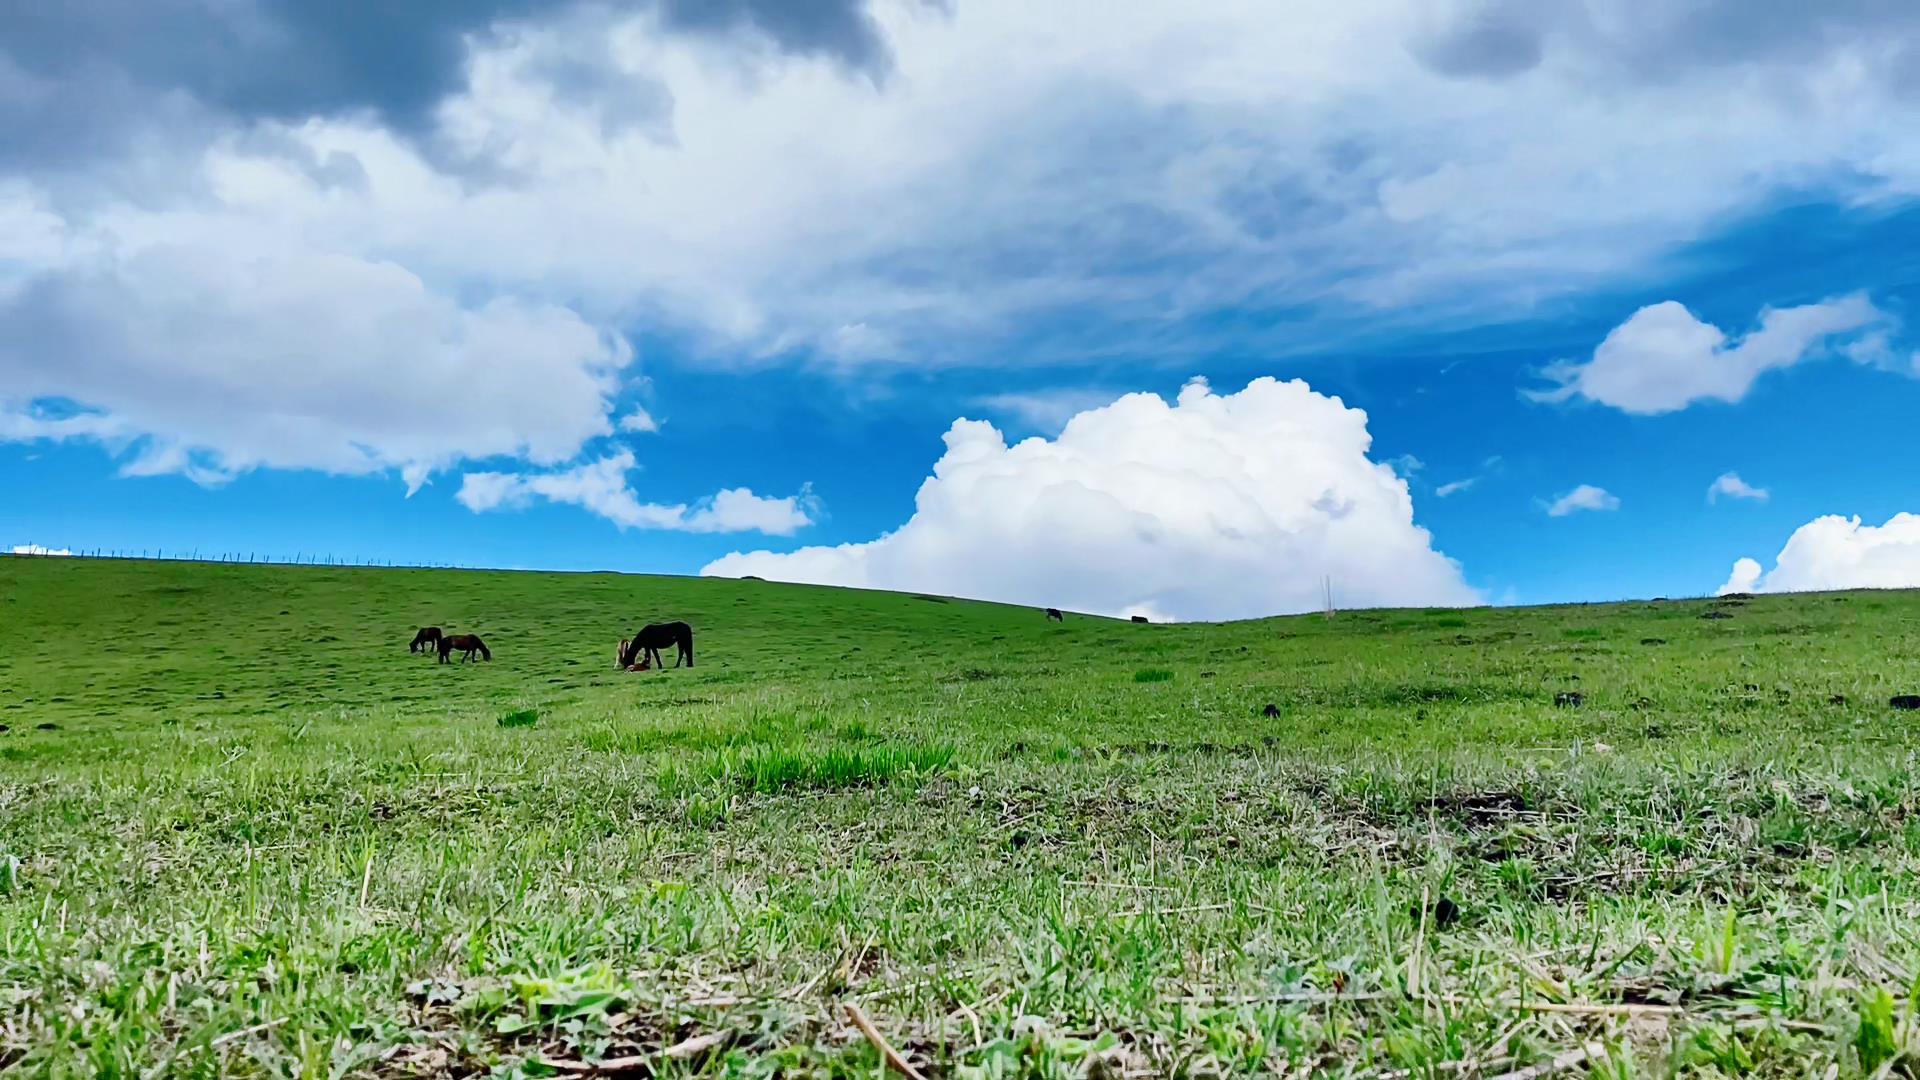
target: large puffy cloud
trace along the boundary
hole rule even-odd
[[[1146,7],[1116,19],[1108,3],[908,0],[560,2],[484,0],[362,7],[265,0],[158,0],[146,6],[17,4],[0,18],[0,341],[7,341],[5,431],[48,430],[23,418],[76,412],[155,447],[136,467],[215,478],[255,462],[357,471],[398,465],[414,482],[455,459],[516,452],[540,462],[609,428],[622,358],[601,336],[644,326],[718,361],[961,364],[1140,358],[1176,364],[1230,333],[1241,351],[1524,313],[1543,300],[1627,273],[1782,191],[1844,179],[1844,197],[1920,192],[1920,144],[1898,58],[1911,4],[1774,5],[1742,22],[1725,3],[1689,5],[1690,17],[1641,0],[1591,0],[1573,16],[1529,14],[1533,6],[1303,0],[1280,19],[1260,0]],[[369,355],[391,370],[453,366],[486,374],[496,391],[470,411],[368,376]],[[294,447],[281,453],[211,395],[229,390],[288,426]],[[311,412],[273,393],[262,373],[294,363],[321,392]],[[1669,49],[1651,70],[1635,66],[1668,33],[1696,34],[1701,61]],[[1290,319],[1202,317],[1279,308],[1319,317],[1312,335]],[[353,305],[370,290],[394,333],[372,331]],[[423,418],[418,439],[379,418],[405,412]],[[497,319],[522,358],[487,343]],[[337,406],[366,395],[372,422]],[[315,267],[316,295],[290,299]]]
[[[141,446],[124,471],[138,475],[180,471],[205,482],[264,465],[354,474],[399,470],[412,485],[464,458],[509,455],[549,464],[568,460],[590,439],[612,431],[608,415],[632,350],[562,306],[504,297],[467,305],[435,292],[397,264],[233,238],[218,246],[191,246],[160,235],[136,244],[98,246],[75,240],[63,272],[30,278],[0,296],[0,423],[0,438],[93,438],[117,446]],[[40,402],[65,399],[84,408],[69,415],[50,414]]]
[[[1431,4],[1308,1],[1282,20],[1253,0],[1138,11],[1116,20],[1107,4],[974,0],[943,13],[918,0],[866,4],[564,5],[491,1],[418,8],[434,30],[392,35],[395,63],[342,62],[311,100],[294,95],[202,154],[175,161],[141,143],[138,198],[109,204],[65,193],[59,212],[73,219],[141,228],[148,208],[215,210],[169,219],[203,233],[298,222],[300,244],[398,261],[440,287],[507,289],[581,307],[589,319],[656,317],[712,333],[738,355],[780,356],[805,348],[845,361],[987,362],[1026,315],[1071,310],[1099,317],[1074,329],[1073,348],[1177,358],[1221,331],[1190,315],[1223,308],[1308,305],[1354,317],[1340,327],[1511,313],[1646,261],[1783,188],[1841,174],[1859,178],[1850,192],[1920,188],[1920,143],[1889,80],[1860,74],[1907,16],[1833,18],[1775,8],[1731,63],[1670,71],[1688,87],[1647,89],[1619,62],[1647,44],[1632,28],[1661,14],[1645,3],[1594,2],[1581,31],[1467,9],[1446,63],[1470,72],[1524,72],[1524,93],[1437,74],[1421,59]],[[128,33],[162,69],[141,76],[201,99],[227,66],[170,61],[172,37]],[[251,13],[276,44],[317,28],[323,55],[386,39],[297,23],[276,4],[218,5]],[[713,22],[776,37],[788,51],[748,64],[688,28]],[[316,192],[290,183],[233,197],[228,177],[319,172],[350,179]],[[429,101],[430,145],[384,139],[387,112]],[[881,55],[897,74],[879,85],[844,71]],[[657,106],[663,115],[636,127],[607,117]],[[169,95],[155,89],[128,115],[158,115]],[[382,73],[418,71],[419,86],[381,88]],[[1033,344],[1018,355],[1043,359],[1067,346]],[[1559,35],[1536,50],[1525,35]]]
[[[1860,517],[1822,516],[1798,528],[1775,557],[1772,571],[1753,558],[1739,558],[1721,592],[1787,592],[1863,588],[1909,588],[1920,586],[1920,514],[1897,513],[1881,526],[1863,525]]]
[[[1764,373],[1793,365],[1815,355],[1835,338],[1884,328],[1890,320],[1865,295],[1854,295],[1814,304],[1762,311],[1758,327],[1735,342],[1720,329],[1697,318],[1681,304],[1669,301],[1643,307],[1607,335],[1587,364],[1557,363],[1546,373],[1562,385],[1553,390],[1529,392],[1538,400],[1564,400],[1575,395],[1634,414],[1670,413],[1702,400],[1738,402]]]
[[[465,475],[456,499],[474,513],[523,507],[536,499],[581,507],[626,528],[656,529],[702,533],[758,532],[785,537],[812,523],[810,514],[815,502],[809,491],[782,498],[761,497],[746,488],[724,489],[698,505],[643,503],[627,482],[627,475],[638,465],[632,452],[624,451],[569,469],[543,473],[472,472]]]
[[[961,419],[945,434],[946,451],[918,492],[915,513],[902,527],[874,541],[783,553],[733,553],[705,567],[702,573],[941,593],[1115,614],[1138,613],[1181,619],[1239,618],[1320,608],[1326,578],[1341,606],[1476,604],[1482,600],[1417,524],[1406,484],[1387,465],[1370,461],[1366,415],[1299,382],[1262,378],[1235,394],[1217,395],[1197,380],[1184,388],[1173,405],[1151,394],[1134,394],[1073,417],[1055,440],[1035,437],[1010,446],[990,423]]]

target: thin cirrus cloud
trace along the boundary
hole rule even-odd
[[[1716,478],[1710,486],[1707,493],[1707,500],[1710,504],[1719,502],[1723,498],[1736,500],[1765,501],[1769,499],[1771,493],[1768,489],[1755,487],[1747,483],[1735,472],[1729,471]]]
[[[946,450],[919,489],[910,520],[875,540],[786,552],[736,552],[707,565],[701,573],[911,591],[938,591],[1003,602],[1153,618],[1224,619],[1321,609],[1328,585],[1340,606],[1471,605],[1485,601],[1415,522],[1408,486],[1389,465],[1371,460],[1366,414],[1296,382],[1260,378],[1236,393],[1218,395],[1199,379],[1188,384],[1171,404],[1154,394],[1131,394],[1073,416],[1056,438],[1030,438],[1011,444],[985,421],[956,420],[945,436]]]
[[[1617,510],[1621,504],[1620,499],[1602,488],[1591,484],[1581,484],[1546,505],[1546,513],[1552,517],[1565,517],[1580,512],[1607,512]]]
[[[1881,341],[1892,320],[1862,293],[1817,303],[1762,311],[1757,327],[1736,341],[1673,300],[1642,307],[1607,335],[1586,363],[1558,361],[1543,372],[1557,387],[1523,391],[1534,400],[1556,402],[1577,397],[1639,415],[1669,414],[1701,401],[1739,402],[1763,375],[1819,356],[1835,343],[1872,346]]]
[[[809,490],[781,498],[762,497],[745,488],[725,489],[696,505],[642,502],[630,486],[627,475],[638,465],[632,452],[624,450],[574,468],[544,473],[468,472],[455,499],[475,513],[522,508],[537,501],[576,506],[607,519],[620,527],[698,533],[756,532],[786,537],[813,523],[814,499]]]
[[[1739,558],[1719,592],[1790,592],[1864,588],[1912,588],[1920,585],[1920,514],[1896,513],[1880,526],[1863,524],[1859,517],[1821,516],[1797,528],[1776,556],[1771,570],[1752,557]]]
[[[629,412],[619,420],[618,427],[620,431],[630,433],[654,433],[659,431],[660,427],[659,421],[645,408],[636,405],[631,407]]]

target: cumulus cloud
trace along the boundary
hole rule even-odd
[[[1603,488],[1588,484],[1581,484],[1551,502],[1547,507],[1548,516],[1563,517],[1582,511],[1601,512],[1618,510],[1621,501]]]
[[[1248,351],[1526,313],[1544,300],[1636,272],[1708,228],[1823,178],[1846,177],[1843,196],[1920,192],[1920,136],[1910,116],[1912,4],[1687,5],[1683,16],[1625,0],[1568,5],[1448,4],[1401,1],[1300,0],[1283,20],[1250,0],[1113,12],[1093,2],[777,0],[484,0],[361,7],[264,0],[76,0],[0,11],[0,380],[15,418],[57,403],[107,417],[143,472],[169,467],[209,481],[259,466],[399,472],[411,488],[462,460],[508,455],[545,467],[611,428],[626,355],[614,336],[642,325],[717,363],[988,365],[1115,358],[1178,364],[1227,335]],[[1488,88],[1488,79],[1528,79],[1524,94]]]
[[[630,412],[619,420],[619,428],[622,432],[635,433],[651,433],[659,431],[659,422],[644,408],[636,405],[632,407]]]
[[[432,472],[468,458],[508,455],[552,465],[573,458],[587,440],[612,431],[608,415],[632,349],[562,306],[501,298],[467,305],[435,291],[398,264],[275,245],[265,238],[228,237],[207,248],[162,241],[89,252],[77,241],[64,272],[34,278],[0,303],[0,386],[0,439],[96,439],[116,448],[140,444],[122,470],[131,476],[178,472],[208,483],[260,466],[359,474],[399,469],[414,489]],[[47,399],[82,403],[86,410],[68,415],[49,414]]]
[[[1737,403],[1767,371],[1788,367],[1816,355],[1834,339],[1883,326],[1890,320],[1866,296],[1858,294],[1814,304],[1762,311],[1758,327],[1735,342],[1716,326],[1701,321],[1678,302],[1668,301],[1643,307],[1607,335],[1588,363],[1561,362],[1547,368],[1547,376],[1561,385],[1552,389],[1528,391],[1536,400],[1558,401],[1577,396],[1639,415],[1674,412],[1703,399]]]
[[[1788,592],[1864,588],[1908,588],[1920,586],[1920,514],[1896,513],[1881,526],[1863,525],[1860,517],[1822,516],[1798,528],[1777,555],[1770,571],[1754,558],[1739,558],[1721,592]]]
[[[537,500],[577,506],[612,521],[622,529],[632,528],[705,533],[757,532],[787,536],[812,523],[813,496],[805,488],[797,495],[780,498],[762,497],[745,488],[725,489],[696,505],[641,502],[626,478],[638,463],[630,451],[623,451],[568,469],[542,473],[468,472],[455,499],[475,513],[524,507]]]
[[[1467,605],[1483,602],[1415,520],[1407,485],[1387,465],[1370,461],[1366,414],[1296,382],[1261,378],[1234,394],[1216,395],[1200,380],[1187,385],[1172,404],[1152,394],[1132,394],[1074,416],[1055,439],[1034,437],[1012,445],[988,422],[957,419],[945,436],[946,450],[918,491],[914,515],[896,530],[866,543],[728,555],[702,569],[707,574],[956,594],[1006,602],[1181,619],[1225,619],[1320,609],[1323,579],[1329,578],[1340,606]]]
[[[11,554],[22,556],[72,556],[73,552],[67,548],[55,549],[33,544],[11,546]]]
[[[1719,476],[1709,487],[1707,497],[1709,503],[1716,503],[1721,497],[1759,501],[1766,501],[1771,495],[1767,489],[1754,487],[1742,480],[1736,472],[1729,471]]]

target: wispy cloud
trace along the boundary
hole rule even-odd
[[[1710,486],[1706,497],[1710,504],[1718,502],[1721,497],[1759,501],[1766,501],[1770,496],[1769,489],[1753,487],[1747,483],[1735,472],[1730,471],[1720,475]]]
[[[610,456],[569,469],[544,473],[473,472],[465,475],[456,499],[474,513],[523,507],[537,500],[579,506],[622,527],[700,533],[756,532],[785,537],[812,523],[817,501],[806,487],[797,495],[774,499],[760,496],[745,488],[725,489],[695,505],[642,502],[629,485],[626,476],[637,466],[632,452],[621,451]]]
[[[1124,391],[1085,387],[1065,387],[1029,391],[997,393],[974,398],[974,404],[997,417],[1048,435],[1057,434],[1074,415],[1112,403],[1123,395]]]
[[[1547,507],[1548,516],[1563,517],[1582,511],[1604,512],[1617,510],[1621,504],[1618,498],[1600,487],[1588,484],[1581,484],[1553,501]]]

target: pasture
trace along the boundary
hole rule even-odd
[[[633,1075],[875,1076],[882,1059],[846,1006],[927,1077],[1188,1075],[1911,1075],[1920,1065],[1920,818],[1916,717],[1887,703],[1920,687],[1920,594],[1864,593],[1505,610],[1344,612],[1226,625],[1145,625],[952,600],[737,581],[622,576],[304,568],[0,558],[0,1071],[53,1077],[579,1075],[609,1058]],[[616,672],[617,639],[672,618],[698,632],[697,668]],[[484,635],[493,661],[443,665],[406,649],[421,625]]]

